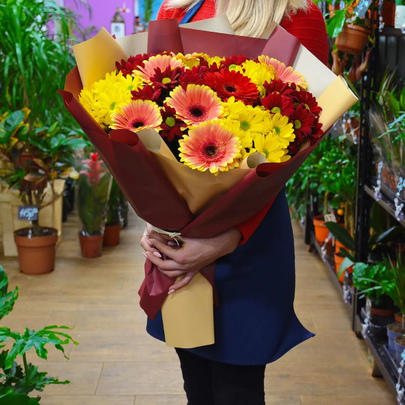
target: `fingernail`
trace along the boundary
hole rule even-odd
[[[147,237],[146,241],[151,247],[152,245],[152,243],[151,242]]]
[[[142,253],[146,259],[147,258],[148,258],[146,253],[143,251]]]
[[[155,251],[153,251],[153,255],[154,255],[159,258],[162,258],[162,256],[159,252]]]
[[[176,290],[172,289],[168,291],[168,295],[174,293],[175,291]]]

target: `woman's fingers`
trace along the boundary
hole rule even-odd
[[[189,272],[180,280],[176,282],[171,286],[169,291],[168,294],[170,294],[184,287],[190,283],[190,282],[196,274],[196,272]]]

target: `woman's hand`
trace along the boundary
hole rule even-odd
[[[153,231],[151,227],[147,225],[146,230],[141,240],[141,245],[144,249],[144,254],[146,258],[156,265],[159,271],[171,278],[184,277],[172,286],[169,293],[176,291],[188,284],[197,272],[220,257],[230,253],[239,245],[242,235],[235,227],[212,238],[182,238],[179,247],[174,240],[167,236]]]

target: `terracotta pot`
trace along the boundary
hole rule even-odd
[[[335,271],[336,275],[338,275],[340,267],[345,258],[344,256],[338,253],[335,253],[334,258],[335,267]],[[339,277],[339,281],[342,285],[343,284],[346,272],[350,274],[353,272],[353,266],[350,266],[350,267],[346,269],[346,271],[342,273]]]
[[[382,13],[381,13],[385,28],[386,27],[394,27],[395,25],[395,19],[396,5],[395,1],[392,1],[384,0],[382,6]]]
[[[104,230],[103,241],[103,246],[106,247],[111,247],[119,245],[120,239],[120,234],[121,226],[119,225],[107,225]]]
[[[103,234],[91,236],[83,235],[79,231],[79,238],[82,256],[86,258],[96,258],[101,256],[102,252],[103,240]]]
[[[395,313],[394,316],[395,322],[402,324],[402,314],[400,313]]]
[[[49,273],[53,271],[55,266],[56,246],[58,237],[57,230],[52,228],[46,228],[44,229],[46,233],[44,236],[31,237],[27,236],[30,228],[24,228],[14,232],[14,239],[17,246],[20,271],[25,274],[36,275]]]
[[[351,24],[346,24],[343,28],[341,32],[337,37],[335,43],[338,50],[353,55],[360,55],[366,45],[370,34],[370,30],[364,27],[359,26]]]
[[[340,248],[345,248],[345,247],[341,242],[336,239],[335,240],[335,251],[336,255],[338,253],[340,253]]]
[[[321,243],[324,243],[327,238],[329,234],[329,230],[326,228],[325,223],[324,217],[321,215],[313,217],[313,223],[314,227],[315,235],[316,240]]]

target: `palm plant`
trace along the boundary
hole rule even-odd
[[[153,13],[153,8],[155,4],[156,1],[154,0],[143,0],[144,16],[144,22],[149,22]]]

